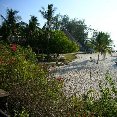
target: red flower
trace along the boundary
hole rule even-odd
[[[60,76],[56,78],[58,81],[63,81],[63,78]]]
[[[14,53],[17,49],[17,45],[15,44],[11,44],[11,47],[10,47],[13,52],[14,50]]]

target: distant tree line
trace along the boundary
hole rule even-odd
[[[43,27],[41,29],[39,26],[38,20],[36,16],[31,16],[28,23],[21,21],[21,17],[19,16],[18,15],[18,11],[11,9],[7,9],[7,14],[5,18],[2,14],[1,16],[3,20],[3,21],[0,27],[0,33],[1,39],[7,42],[8,43],[17,43],[23,46],[27,46],[30,45],[35,52],[38,53],[44,53],[48,54],[53,53],[62,53],[73,52],[78,51],[78,50],[87,52],[90,51],[95,51],[101,53],[106,53],[108,49],[109,51],[110,44],[112,41],[107,33],[101,32],[95,32],[86,25],[84,20],[79,20],[75,18],[74,19],[70,19],[68,15],[62,15],[58,14],[54,15],[56,9],[53,6],[53,4],[49,4],[46,10],[43,6],[42,8],[39,12],[41,13],[43,17],[46,21]],[[88,34],[91,29],[93,33],[92,38],[88,39]]]

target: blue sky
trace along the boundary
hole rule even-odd
[[[47,8],[48,3],[49,4],[52,4],[57,8],[55,14],[59,13],[63,15],[67,14],[70,18],[72,18],[85,19],[85,23],[89,26],[91,25],[91,28],[93,28],[99,31],[102,31],[107,32],[111,35],[112,41],[113,39],[115,44],[117,47],[117,29],[116,31],[117,25],[117,0],[0,0],[0,14],[1,14],[5,16],[5,12],[7,8],[12,8],[19,11],[19,15],[21,16],[23,21],[28,22],[29,18],[30,20],[30,15],[34,15],[37,16],[40,24],[43,25],[44,21],[40,13],[39,14],[39,9],[40,11],[42,6],[43,7]],[[0,21],[1,23],[1,18]]]

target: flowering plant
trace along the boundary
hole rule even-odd
[[[17,49],[17,45],[15,44],[11,44],[10,46],[11,50],[15,52]]]

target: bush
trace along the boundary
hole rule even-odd
[[[59,31],[55,31],[51,32],[51,37],[49,41],[49,49],[50,53],[58,53],[59,54],[64,53],[68,53],[75,52],[79,50],[79,46],[74,42],[72,41],[68,38],[67,37],[64,33],[65,32]]]
[[[40,116],[44,117],[45,116],[49,116],[56,115],[58,110],[59,111],[60,111],[58,108],[59,103],[62,101],[62,98],[61,98],[63,95],[61,91],[62,83],[62,82],[55,79],[50,79],[47,74],[45,70],[43,69],[45,66],[44,67],[36,63],[34,57],[35,59],[34,53],[32,53],[30,48],[28,49],[23,48],[17,45],[17,46],[14,52],[10,46],[3,43],[0,43],[0,81],[1,83],[0,88],[1,88],[9,92],[10,94],[8,101],[9,103],[9,110],[12,116],[19,115],[23,112],[23,108],[28,115],[28,113],[32,116]],[[33,55],[33,60],[32,58]]]
[[[4,89],[10,93],[10,95],[8,99],[9,105],[9,111],[11,114],[11,116],[28,117],[28,116],[35,117],[66,117],[116,117],[117,115],[117,91],[114,83],[108,73],[105,77],[109,84],[109,88],[108,85],[104,87],[100,84],[101,97],[97,100],[90,96],[91,91],[88,92],[86,96],[85,94],[82,99],[78,99],[77,96],[73,95],[72,97],[65,97],[62,91],[63,78],[59,77],[60,78],[49,78],[47,72],[47,70],[45,70],[46,66],[37,64],[35,58],[35,54],[33,53],[32,52],[30,48],[23,48],[17,45],[7,45],[1,42],[0,43],[0,84],[1,82],[0,88]],[[15,48],[16,49],[12,49],[11,46]]]

